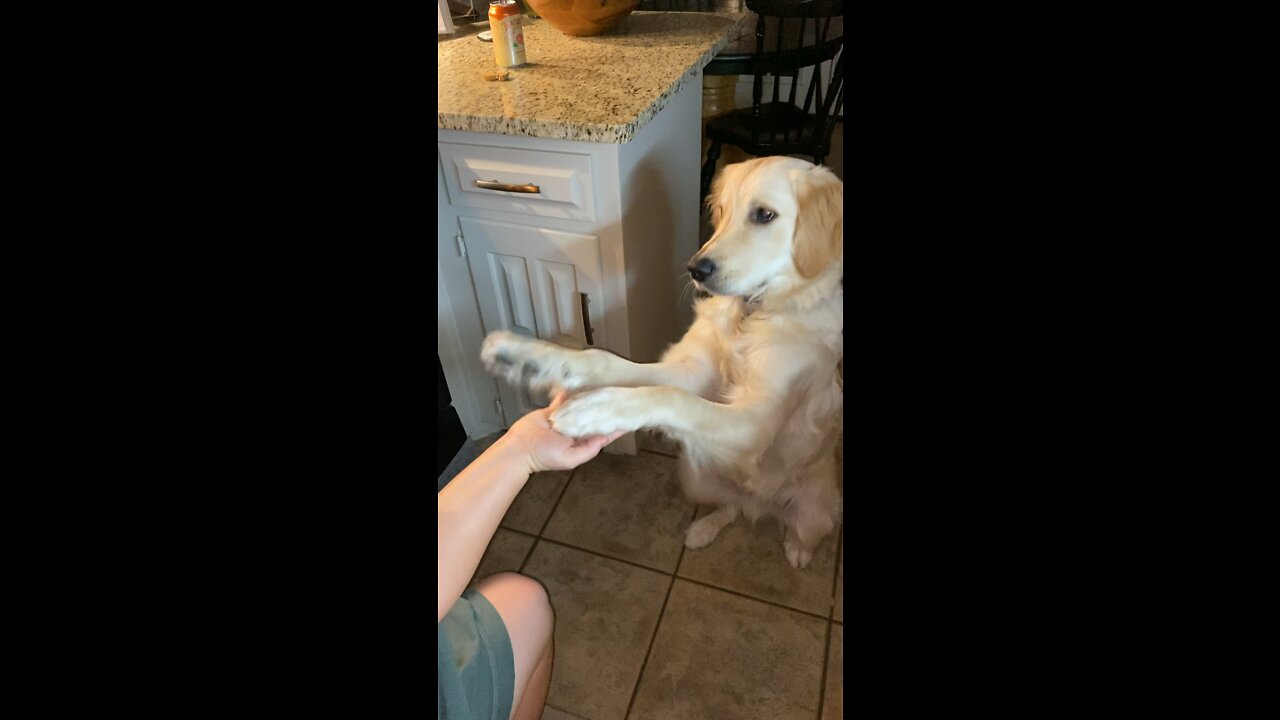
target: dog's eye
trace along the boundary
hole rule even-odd
[[[756,223],[761,224],[765,224],[776,218],[776,213],[767,209],[762,207],[757,207],[752,215],[752,220]]]

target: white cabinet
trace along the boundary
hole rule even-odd
[[[504,329],[575,348],[600,347],[639,362],[651,362],[684,333],[691,318],[688,297],[681,297],[688,279],[684,266],[698,247],[701,81],[686,84],[627,144],[610,144],[437,130],[439,351],[452,398],[468,435],[474,437],[501,429],[542,402],[489,377],[478,359],[480,344],[489,331]],[[634,442],[626,438],[612,445],[613,451],[634,452]]]
[[[607,344],[607,334],[599,310],[603,296],[598,238],[594,236],[462,216],[460,222],[465,240],[471,273],[483,323],[487,331],[500,328],[530,337],[536,337],[576,349]],[[517,417],[545,404],[545,398],[531,397],[525,392],[500,382],[499,389],[503,408],[514,408]],[[592,297],[596,307],[592,318]]]

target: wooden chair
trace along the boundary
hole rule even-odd
[[[843,35],[831,39],[831,18],[843,16],[843,0],[747,0],[747,7],[758,15],[756,31],[756,52],[751,61],[751,71],[754,76],[752,106],[714,118],[707,123],[706,134],[711,142],[701,176],[702,201],[707,198],[723,144],[730,144],[753,156],[786,155],[809,155],[819,165],[829,153],[834,122],[833,111],[841,106],[843,95]],[[810,81],[801,104],[796,104],[801,70],[811,69]],[[838,56],[828,85],[820,66]],[[772,76],[772,99],[766,102],[763,91],[766,76]],[[791,78],[789,97],[782,99],[779,79]]]

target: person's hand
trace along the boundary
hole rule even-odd
[[[619,432],[606,436],[596,436],[576,439],[567,437],[552,429],[548,420],[551,413],[563,403],[568,394],[562,391],[553,400],[549,407],[533,411],[516,421],[510,428],[494,445],[513,453],[513,462],[518,458],[527,461],[530,472],[572,469],[594,458],[602,448],[623,434]]]

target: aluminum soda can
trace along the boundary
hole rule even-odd
[[[488,13],[496,64],[503,68],[520,66],[526,64],[526,48],[522,25],[522,17],[519,5],[513,0],[494,0],[490,5]]]

